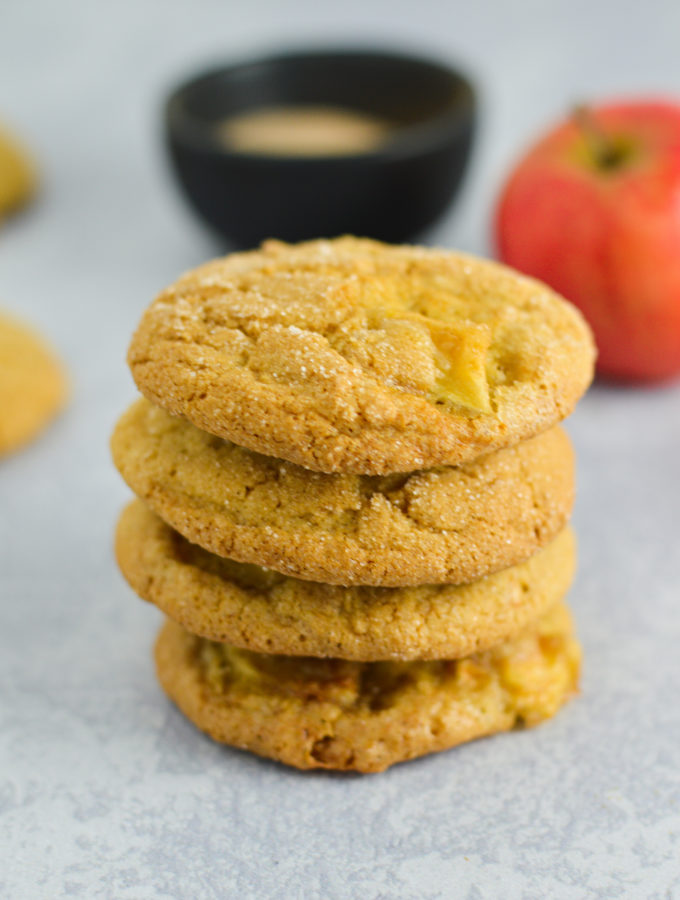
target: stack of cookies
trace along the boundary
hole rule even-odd
[[[557,423],[569,414],[591,380],[594,354],[589,331],[578,313],[543,285],[489,262],[448,252],[345,238],[291,246],[269,241],[261,250],[231,255],[187,274],[159,296],[143,316],[128,353],[134,379],[144,395],[117,424],[112,443],[115,464],[138,498],[122,514],[116,539],[119,565],[134,590],[169,616],[156,644],[157,671],[164,690],[193,722],[216,739],[295,766],[378,771],[397,762],[521,724],[531,725],[553,715],[576,690],[580,653],[563,600],[574,571],[574,541],[567,525],[573,500],[573,459],[568,439]]]

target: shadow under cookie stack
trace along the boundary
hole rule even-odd
[[[143,397],[120,419],[111,442],[116,466],[137,497],[119,520],[116,541],[118,563],[133,589],[168,615],[155,646],[158,676],[166,693],[195,724],[215,739],[299,767],[379,772],[394,763],[552,716],[577,688],[580,651],[564,601],[574,570],[574,539],[567,525],[573,500],[573,460],[569,440],[559,425],[591,382],[594,353],[589,331],[578,313],[546,287],[495,264],[450,252],[345,238],[291,246],[276,242],[205,264],[162,293],[143,316],[127,357]]]

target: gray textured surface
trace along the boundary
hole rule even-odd
[[[115,570],[110,544],[114,519],[127,494],[108,459],[107,437],[114,419],[134,394],[122,357],[135,321],[156,290],[180,271],[214,254],[217,247],[183,209],[163,168],[154,130],[159,98],[169,82],[204,59],[307,38],[377,38],[465,61],[485,91],[484,130],[462,202],[432,235],[433,242],[487,251],[487,217],[502,172],[530,134],[575,98],[660,89],[680,94],[677,48],[680,5],[649,2],[638,6],[590,1],[452,4],[423,0],[410,6],[343,0],[336,10],[317,2],[275,3],[3,2],[0,35],[0,112],[37,150],[45,176],[38,205],[0,232],[0,302],[39,324],[67,358],[75,388],[69,411],[41,442],[0,466],[0,897],[218,898],[222,897],[575,898],[680,898],[680,590],[680,388],[628,391],[596,387],[569,423],[580,456],[580,492],[575,518],[581,541],[581,568],[572,596],[586,653],[583,695],[552,722],[534,731],[499,737],[365,778],[304,775],[210,744],[172,709],[155,686],[149,649],[159,616],[132,597]]]

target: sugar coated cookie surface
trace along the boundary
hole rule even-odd
[[[573,458],[567,435],[558,428],[460,467],[440,467],[404,475],[369,476],[314,473],[287,462],[257,454],[211,435],[141,399],[120,419],[111,442],[115,461],[125,480],[159,515],[190,540],[219,555],[268,567],[295,577],[340,584],[398,585],[466,582],[521,561],[549,542],[565,525],[573,503]]]
[[[66,378],[62,367],[50,349],[37,334],[16,320],[0,312],[0,456],[14,451],[34,438],[53,418],[65,402],[67,391]]]
[[[321,471],[380,474],[462,463],[494,449],[509,446],[549,428],[569,414],[591,380],[594,354],[590,333],[579,313],[545,286],[494,263],[451,252],[414,247],[394,247],[367,240],[344,238],[292,245],[269,241],[261,250],[229,256],[191,271],[160,295],[143,316],[127,355],[136,383],[149,399],[175,414],[181,414],[202,429],[256,451]]]
[[[157,673],[165,691],[191,721],[217,740],[303,769],[316,768],[378,772],[393,764],[523,724],[530,726],[552,716],[576,690],[580,657],[567,608],[559,604],[519,637],[488,651],[457,661],[363,663],[257,654],[193,636],[171,620],[161,630],[156,646]]]
[[[386,659],[435,659],[464,657],[512,637],[565,596],[574,572],[574,538],[568,528],[528,561],[467,585],[431,585],[399,588],[341,587],[290,578],[260,567],[238,563],[215,556],[182,538],[137,500],[122,513],[117,530],[116,549],[120,568],[134,590],[194,634],[251,650],[270,653],[341,658],[363,661]]]

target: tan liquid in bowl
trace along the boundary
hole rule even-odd
[[[350,155],[373,151],[384,143],[392,129],[389,123],[376,117],[352,110],[328,106],[298,106],[258,108],[226,119],[217,127],[220,137],[229,150],[266,155],[319,156]]]

